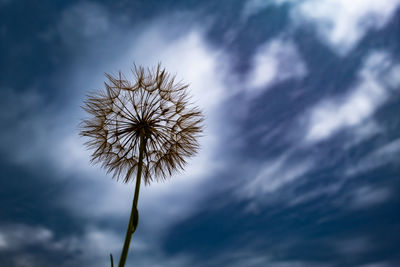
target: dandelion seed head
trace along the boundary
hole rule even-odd
[[[133,82],[129,81],[121,72],[116,76],[106,74],[105,89],[88,96],[84,103],[83,108],[90,116],[81,122],[81,130],[80,135],[85,136],[89,140],[84,144],[92,151],[91,158],[92,163],[99,163],[117,179],[123,176],[123,181],[127,182],[134,179],[133,175],[138,171],[140,140],[144,140],[144,153],[142,171],[145,183],[149,184],[152,180],[163,180],[169,177],[175,172],[183,169],[187,158],[195,155],[199,147],[198,138],[201,134],[204,117],[199,109],[191,105],[187,92],[188,85],[176,82],[174,77],[167,73],[159,64],[154,70],[134,66],[132,71],[134,75]]]

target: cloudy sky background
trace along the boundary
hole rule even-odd
[[[100,167],[90,165],[89,156],[78,133],[78,123],[85,115],[80,105],[88,92],[103,88],[105,72],[115,74],[120,70],[128,75],[133,63],[151,67],[160,62],[179,79],[189,83],[194,102],[203,109],[206,116],[206,128],[199,154],[189,162],[185,172],[164,183],[143,187],[139,199],[140,223],[132,241],[128,262],[129,266],[251,266],[344,266],[385,267],[400,266],[399,242],[400,238],[400,116],[400,0],[330,0],[112,1],[27,1],[1,0],[0,5],[0,70],[0,123],[0,265],[21,267],[52,266],[109,266],[109,252],[118,260],[128,219],[135,184],[123,184],[111,179]]]

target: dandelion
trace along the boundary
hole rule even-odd
[[[188,85],[176,82],[174,77],[169,74],[159,64],[155,70],[145,69],[135,65],[133,69],[134,82],[129,81],[119,72],[118,77],[106,74],[107,80],[104,90],[88,96],[84,103],[83,109],[89,114],[89,118],[82,120],[80,135],[88,137],[88,141],[84,144],[92,151],[91,158],[92,163],[98,163],[117,179],[121,179],[126,183],[133,180],[136,173],[136,183],[130,218],[124,244],[119,263],[120,267],[124,266],[128,252],[131,238],[137,227],[138,221],[137,205],[142,175],[146,186],[155,181],[164,180],[170,177],[175,172],[183,169],[186,163],[186,158],[193,156],[199,148],[198,138],[202,131],[203,115],[198,108],[191,105],[186,91]]]

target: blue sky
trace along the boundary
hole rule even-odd
[[[400,116],[400,0],[349,0],[135,1],[30,1],[0,0],[1,70],[0,122],[2,126],[0,148],[0,265],[21,267],[72,266],[109,266],[109,252],[119,259],[135,185],[114,181],[98,166],[89,164],[90,154],[83,145],[85,140],[79,136],[78,122],[86,115],[80,107],[88,92],[103,88],[106,73],[129,72],[134,63],[151,67],[160,62],[179,79],[189,84],[193,101],[204,110],[206,127],[199,154],[190,160],[185,171],[163,183],[142,187],[139,201],[140,223],[132,241],[128,262],[129,266],[227,266],[272,267],[336,266],[389,267],[400,266],[399,242],[400,238]]]

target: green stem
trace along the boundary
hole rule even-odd
[[[124,267],[128,253],[130,244],[131,238],[133,234],[136,230],[138,223],[138,213],[137,206],[138,200],[141,181],[141,177],[143,161],[145,146],[145,139],[142,133],[140,136],[139,156],[138,169],[136,179],[135,191],[128,227],[125,238],[124,244],[119,263],[118,267]]]

